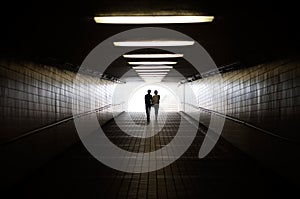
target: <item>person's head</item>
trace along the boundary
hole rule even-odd
[[[154,94],[157,95],[158,93],[157,89],[156,91],[155,89]]]
[[[147,92],[148,92],[149,95],[151,92],[150,88]]]

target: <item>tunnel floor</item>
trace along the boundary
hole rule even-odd
[[[138,174],[134,173],[127,173],[115,170],[108,167],[96,160],[85,148],[81,142],[77,144],[19,183],[12,187],[9,193],[11,198],[133,198],[245,198],[291,198],[294,191],[293,187],[288,181],[269,170],[263,167],[257,162],[244,154],[222,138],[219,139],[216,145],[210,153],[203,159],[198,159],[198,153],[205,134],[205,128],[200,126],[196,136],[192,144],[189,148],[180,158],[170,165],[162,169],[151,172]],[[182,116],[177,113],[167,113],[156,122],[161,123],[165,122],[164,128],[157,134],[149,138],[139,138],[127,135],[118,127],[115,120],[111,120],[102,127],[104,131],[111,141],[120,147],[129,151],[140,152],[152,151],[162,147],[171,141],[175,136]],[[118,117],[118,121],[129,128],[135,124],[140,125],[145,125],[145,117],[144,113],[123,113]]]

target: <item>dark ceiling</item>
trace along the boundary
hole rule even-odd
[[[299,50],[299,38],[297,6],[287,1],[277,3],[269,1],[222,1],[210,0],[200,1],[186,0],[182,1],[176,0],[169,1],[163,0],[101,0],[76,2],[72,1],[46,1],[10,1],[7,5],[2,5],[1,20],[1,56],[12,56],[43,59],[54,58],[60,61],[80,65],[87,54],[100,42],[113,35],[126,30],[139,27],[152,26],[169,28],[182,32],[197,41],[207,50],[218,66],[226,65],[237,61],[249,65],[255,64],[263,60],[286,55]],[[93,20],[93,16],[97,15],[156,14],[179,14],[200,13],[215,15],[215,20],[211,23],[193,24],[153,25],[110,25],[96,24]],[[119,71],[116,67],[127,63],[120,58],[109,72]],[[193,70],[181,70],[185,75],[192,74]]]

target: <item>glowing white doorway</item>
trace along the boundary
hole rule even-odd
[[[144,97],[147,93],[147,90],[151,89],[151,95],[154,95],[154,91],[156,90],[158,91],[158,95],[160,95],[160,111],[167,112],[177,112],[179,109],[178,97],[169,89],[165,86],[163,86],[159,84],[148,84],[144,86],[142,86],[133,91],[129,99],[128,104],[128,112],[145,112],[145,106]]]

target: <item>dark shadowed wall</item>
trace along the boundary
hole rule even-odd
[[[209,125],[211,114],[221,113],[231,117],[231,119],[226,119],[222,134],[224,138],[246,153],[261,161],[267,166],[272,168],[285,176],[292,178],[296,180],[299,176],[300,138],[299,129],[300,107],[300,59],[296,57],[261,64],[253,67],[240,69],[218,75],[212,76],[182,85],[181,87],[190,86],[196,94],[196,104],[189,101],[189,93],[180,94],[185,97],[182,108],[188,114],[193,115],[200,112],[200,122],[206,126]],[[213,90],[216,91],[216,86],[220,81],[221,77],[224,83],[217,93],[211,94]],[[225,97],[223,103],[213,99],[219,96]],[[226,111],[222,112],[223,107]],[[182,93],[185,90],[181,89]]]
[[[82,112],[90,110],[90,103],[94,104],[96,108],[102,108],[96,112],[101,125],[113,117],[112,113],[117,114],[123,111],[121,105],[112,105],[112,97],[115,84],[114,82],[86,75],[80,75],[77,79],[77,83],[73,84],[75,79],[76,73],[68,70],[63,70],[53,67],[26,61],[6,60],[0,61],[0,86],[1,90],[0,105],[0,112],[1,132],[0,136],[1,168],[0,172],[1,181],[8,185],[23,177],[73,144],[79,141],[74,124],[72,120],[72,105],[76,99],[79,105],[74,112]],[[67,121],[48,128],[46,126],[65,120]],[[37,130],[41,128],[46,128],[43,130]]]

